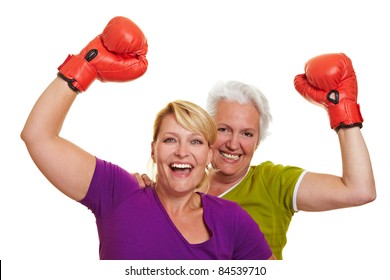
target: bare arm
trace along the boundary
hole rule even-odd
[[[76,97],[76,92],[85,92],[95,79],[106,82],[124,82],[136,79],[145,73],[148,63],[146,59],[147,47],[147,41],[139,27],[129,19],[124,17],[113,17],[101,34],[97,36],[77,55],[69,55],[62,65],[58,69],[60,78],[56,78],[46,89],[37,101],[30,114],[21,135],[35,164],[51,183],[62,192],[71,198],[78,201],[84,198],[88,190],[93,174],[96,162],[95,157],[60,136],[61,129],[68,112]]]
[[[342,177],[331,175],[315,173],[307,173],[304,177],[299,188],[297,198],[297,206],[299,210],[308,211],[322,211],[348,207],[358,206],[373,201],[376,197],[376,191],[374,177],[368,150],[360,130],[357,126],[356,128],[340,129],[338,133],[341,151],[342,161]]]
[[[373,201],[376,197],[376,192],[373,171],[368,150],[360,130],[363,120],[357,100],[358,91],[356,75],[349,57],[342,53],[331,53],[317,56],[307,61],[305,65],[305,74],[297,75],[294,80],[294,85],[296,89],[305,99],[326,109],[329,117],[330,127],[338,133],[342,162],[342,177],[316,173],[309,173],[305,175],[298,190],[297,197],[297,206],[299,210],[312,211],[320,211],[357,206]]]
[[[66,195],[75,200],[81,200],[86,195],[95,167],[95,157],[74,144],[59,136],[63,124],[66,116],[77,95],[70,89],[65,81],[57,77],[45,90],[35,104],[27,120],[21,135],[34,162],[47,179],[57,188]]]

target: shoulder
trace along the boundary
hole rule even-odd
[[[118,165],[106,160],[96,157],[96,170],[101,172],[103,171],[110,172],[114,172],[118,171],[123,172],[128,172]]]
[[[258,165],[251,166],[249,171],[247,177],[259,177],[270,178],[279,176],[283,176],[287,175],[288,176],[299,177],[302,172],[304,172],[304,169],[300,167],[291,165],[276,164],[271,161],[265,161]]]
[[[118,205],[140,189],[139,185],[135,178],[127,171],[119,166],[110,162],[100,159],[96,157],[96,165],[94,173],[87,195],[79,202],[81,203],[89,208],[95,214],[97,218],[101,218],[105,217]]]
[[[134,176],[127,171],[123,168],[118,165],[102,159],[96,157],[96,165],[93,177],[91,183],[90,187],[97,187],[101,189],[115,188],[117,190],[121,187],[125,190],[130,189],[136,189],[140,187]]]
[[[117,176],[121,176],[130,180],[135,180],[135,179],[130,173],[120,166],[109,161],[104,160],[96,157],[96,163],[95,172],[94,176],[109,176],[109,177],[113,176],[113,177]]]
[[[255,171],[256,172],[266,171],[275,170],[283,170],[285,167],[285,165],[281,164],[277,164],[271,161],[265,161],[261,163],[260,164],[251,166],[251,170]]]

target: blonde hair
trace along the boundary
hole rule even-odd
[[[165,107],[158,112],[155,119],[153,129],[153,142],[156,142],[158,137],[163,119],[167,116],[172,114],[175,118],[179,125],[189,131],[194,132],[203,136],[207,142],[209,147],[214,144],[217,138],[217,128],[211,116],[202,108],[200,106],[188,101],[182,100],[177,100],[168,103]],[[209,186],[209,177],[214,170],[210,167],[206,167],[205,174],[197,188],[197,189],[207,193]],[[156,181],[158,176],[154,162],[150,161],[153,166],[151,166],[151,177]]]

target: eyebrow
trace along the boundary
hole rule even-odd
[[[172,135],[177,137],[181,134],[175,132],[171,132],[169,131],[167,132],[161,133],[161,136],[164,136],[168,134],[168,135]],[[189,135],[189,137],[199,137],[204,138],[204,136],[202,134],[194,132],[191,132]]]
[[[218,125],[217,123],[217,127],[221,126],[225,126],[231,128],[232,128],[232,126],[225,123],[219,123]],[[256,131],[257,127],[255,128],[244,128],[239,130],[241,131],[246,130],[246,131],[250,130],[252,131]]]

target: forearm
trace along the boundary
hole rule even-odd
[[[76,93],[70,90],[66,82],[61,79],[56,78],[46,89],[39,98],[33,108],[27,120],[21,136],[25,143],[31,157],[39,169],[48,180],[58,189],[72,199],[79,200],[84,197],[88,189],[95,165],[95,160],[93,156],[67,140],[59,136],[61,129],[68,112],[76,97]]]
[[[39,98],[35,104],[28,118],[21,134],[21,136],[26,145],[36,143],[42,143],[59,135],[66,116],[76,97],[76,93],[69,88],[66,82],[59,78],[56,78],[46,89]]]
[[[30,114],[21,135],[35,164],[50,182],[66,195],[76,200],[82,199],[87,192],[95,169],[96,162],[95,157],[69,141],[60,136],[61,129],[68,112],[78,93],[86,91],[94,80],[120,82],[131,81],[143,75],[147,69],[148,63],[146,57],[148,47],[147,41],[142,32],[132,21],[124,17],[115,17],[109,21],[103,32],[88,43],[79,54],[69,55],[66,59],[58,68],[58,75],[62,78],[56,78],[46,89],[37,101]]]
[[[340,144],[342,160],[342,181],[349,190],[352,199],[353,199],[352,203],[358,205],[364,204],[375,199],[376,195],[375,183],[370,156],[365,142],[359,127],[343,129],[338,130],[338,135]]]

